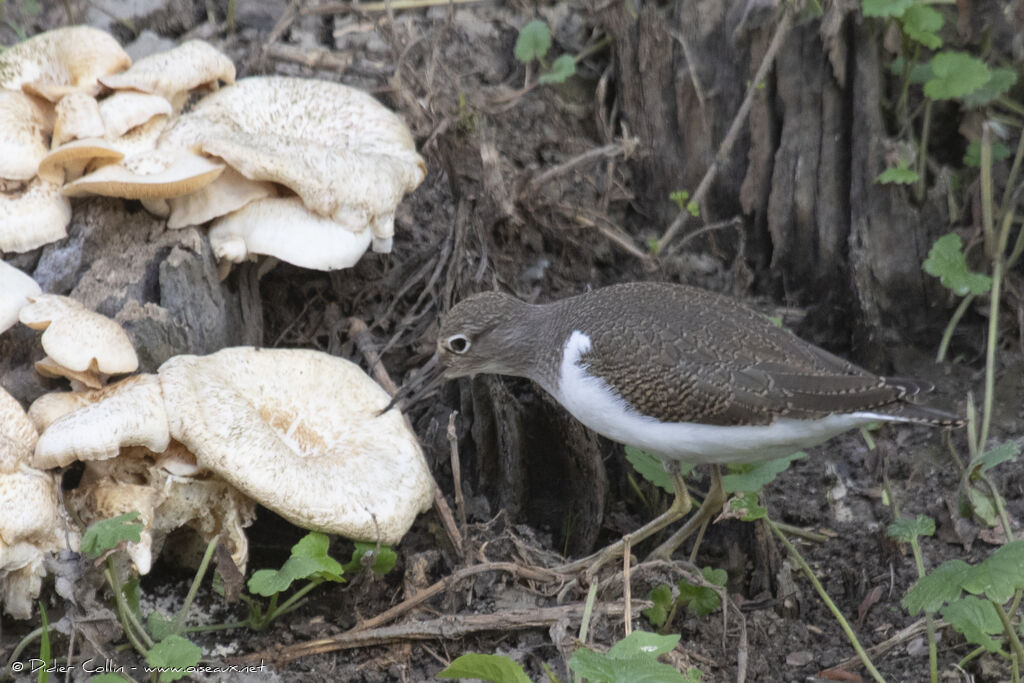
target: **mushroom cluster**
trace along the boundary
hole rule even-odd
[[[96,195],[140,200],[151,213],[167,217],[170,229],[215,222],[209,234],[216,257],[232,264],[263,253],[310,269],[331,270],[353,266],[371,244],[374,251],[391,251],[396,205],[424,179],[427,170],[402,119],[366,93],[344,85],[312,79],[266,76],[236,80],[232,61],[204,41],[192,40],[134,63],[111,35],[89,27],[72,27],[41,34],[0,53],[0,252],[29,250],[64,237],[71,214],[68,198]],[[195,91],[214,91],[183,111]]]
[[[390,402],[387,393],[352,362],[310,350],[264,350],[238,346],[206,356],[177,356],[164,363],[155,374],[135,375],[101,389],[48,394],[33,403],[28,414],[41,433],[32,461],[36,468],[49,469],[82,461],[86,469],[80,485],[68,498],[68,506],[86,522],[138,509],[144,529],[141,541],[128,547],[138,570],[146,574],[168,533],[187,525],[205,540],[221,535],[237,564],[245,567],[248,545],[243,530],[253,520],[254,500],[300,526],[371,542],[396,544],[432,500],[433,482],[416,438],[398,411],[377,414]]]

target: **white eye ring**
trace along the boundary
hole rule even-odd
[[[456,334],[448,338],[445,343],[446,348],[452,352],[459,355],[465,354],[471,348],[471,342],[464,334]]]

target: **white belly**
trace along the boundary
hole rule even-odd
[[[612,440],[637,447],[661,457],[695,463],[721,464],[764,460],[787,456],[801,449],[815,445],[850,429],[876,421],[893,420],[889,416],[866,412],[833,415],[813,420],[779,418],[769,425],[735,426],[720,426],[691,423],[666,423],[633,410],[603,379],[589,375],[579,361],[582,355],[592,347],[590,337],[575,330],[565,344],[560,369],[558,387],[546,387],[569,412],[587,427]]]

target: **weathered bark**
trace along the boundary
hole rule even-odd
[[[883,75],[878,34],[862,24],[854,29],[849,3],[834,3],[821,21],[800,24],[791,29],[776,60],[773,75],[756,96],[746,127],[719,173],[700,217],[708,222],[742,213],[749,236],[745,258],[755,267],[771,266],[761,282],[794,301],[821,309],[817,318],[832,336],[849,334],[858,318],[864,333],[859,341],[932,340],[948,315],[935,302],[947,303],[920,268],[935,235],[947,225],[942,202],[927,202],[920,209],[910,205],[902,190],[875,184],[874,179],[886,166],[882,153],[887,131],[881,114]],[[614,40],[623,128],[638,136],[644,153],[631,159],[640,213],[667,224],[675,208],[664,200],[674,189],[695,187],[718,148],[775,28],[769,12],[747,9],[747,4],[677,2],[664,9],[645,3],[635,16],[629,13],[629,3],[613,3],[599,15]],[[703,85],[703,103],[696,95],[695,80]],[[722,231],[719,244],[731,237]]]
[[[514,520],[522,520],[535,527],[549,529],[556,538],[556,546],[572,554],[587,552],[592,548],[600,533],[608,484],[598,437],[571,417],[543,392],[530,395],[525,382],[514,395],[502,380],[491,376],[481,376],[471,382],[472,430],[475,453],[472,470],[477,480],[472,488],[484,493],[493,506],[492,514],[503,507]],[[517,396],[525,396],[530,400],[519,400]]]

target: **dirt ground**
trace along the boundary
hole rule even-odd
[[[405,381],[430,357],[438,314],[467,293],[499,287],[540,302],[616,282],[645,279],[682,281],[721,291],[743,290],[753,303],[798,327],[801,312],[756,299],[756,276],[708,241],[654,263],[641,247],[664,227],[648,223],[635,204],[627,156],[634,151],[616,126],[609,86],[610,51],[586,10],[573,4],[477,3],[410,11],[305,13],[302,3],[239,1],[234,34],[226,30],[224,8],[213,2],[213,23],[202,2],[164,0],[139,11],[130,3],[97,2],[85,17],[130,43],[135,34],[111,18],[135,11],[132,27],[176,42],[192,36],[208,39],[233,58],[241,76],[270,73],[326,78],[365,88],[404,115],[429,166],[428,178],[399,208],[393,253],[368,256],[352,270],[326,274],[281,264],[260,282],[265,346],[323,349],[365,364],[365,357],[348,332],[351,317],[371,325],[371,344],[396,382]],[[500,391],[525,405],[542,401],[537,389],[521,381],[460,380],[408,411],[456,520],[465,519],[461,556],[435,511],[424,514],[399,546],[397,568],[381,579],[363,575],[345,584],[320,586],[304,606],[260,633],[238,630],[194,635],[213,663],[265,665],[259,674],[212,674],[207,680],[427,681],[461,653],[504,653],[523,665],[532,681],[546,680],[545,667],[567,682],[587,587],[543,574],[573,542],[564,521],[544,510],[589,484],[559,478],[527,487],[517,509],[505,510],[488,492],[472,422],[481,393]],[[916,427],[882,428],[871,451],[859,434],[849,434],[812,450],[769,486],[762,497],[772,519],[827,535],[824,543],[793,539],[866,648],[889,642],[873,659],[887,681],[926,681],[928,662],[923,629],[898,603],[917,576],[909,549],[885,537],[895,501],[903,515],[928,514],[937,521],[937,535],[923,540],[924,562],[930,569],[955,556],[973,563],[987,557],[1003,538],[958,511],[959,476],[941,430]],[[709,527],[694,564],[727,569],[730,608],[699,619],[682,610],[664,631],[683,635],[678,648],[663,659],[681,670],[697,666],[706,681],[868,680],[842,630],[770,532],[762,525],[725,520]],[[608,475],[607,512],[596,534],[601,545],[640,525],[669,500],[642,482],[648,504],[631,488],[621,446],[595,441]],[[969,328],[957,363],[939,369],[925,361],[933,349],[893,349],[889,360],[898,374],[927,376],[950,405],[981,386],[981,328]],[[554,53],[590,51],[577,65],[578,75],[563,86],[523,88],[527,73],[512,55],[518,29],[535,16],[552,26]],[[1008,344],[1000,377],[993,440],[1021,439],[1024,360]],[[605,649],[623,636],[623,574],[618,565],[603,570],[588,645]],[[303,532],[263,509],[250,531],[250,568],[279,567]],[[147,600],[173,610],[187,591],[190,573],[161,562],[141,584]],[[681,560],[633,567],[630,585],[633,600],[645,598],[654,586],[681,579],[693,566]],[[1012,520],[1024,519],[1024,466],[1019,459],[994,471]],[[204,586],[193,623],[230,622],[245,616],[241,604],[228,605]],[[6,18],[34,31],[67,23],[61,2],[26,15],[8,1]],[[950,680],[1003,681],[1009,669],[994,656],[983,656]],[[949,628],[940,631],[940,670],[947,671],[973,648]],[[463,468],[463,502],[456,501],[447,428],[452,409]],[[453,575],[423,603],[367,628],[367,621]],[[5,655],[34,625],[4,618],[0,650]],[[112,639],[105,652],[121,664],[133,661]],[[331,554],[347,561],[351,543],[334,538]],[[653,630],[636,605],[631,628]],[[844,354],[847,339],[813,339]],[[948,435],[960,454],[967,452],[962,432]],[[573,443],[544,444],[556,458]],[[690,479],[699,492],[707,486],[705,472]],[[818,673],[843,667],[852,677]],[[489,563],[490,570],[473,574],[465,569]]]

